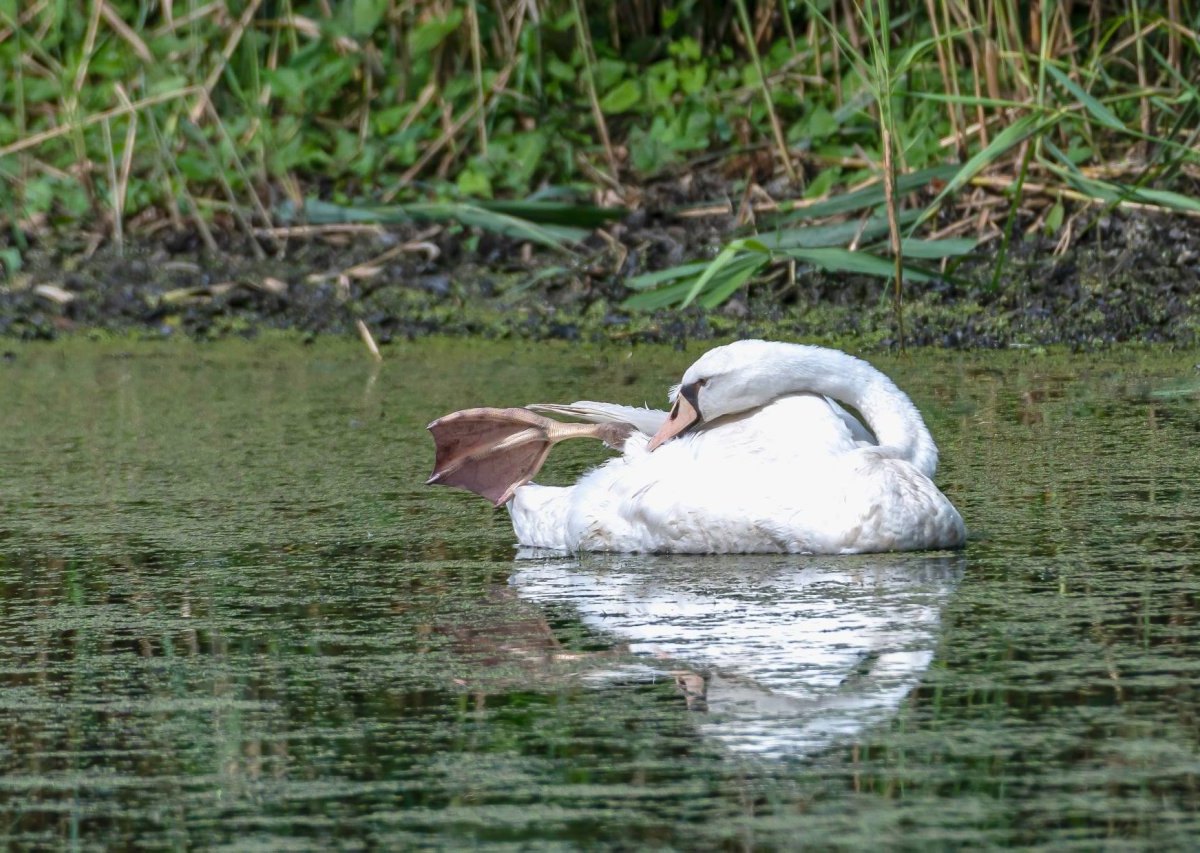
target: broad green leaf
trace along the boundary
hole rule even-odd
[[[1058,160],[1064,169],[1073,174],[1081,174],[1076,162],[1054,144],[1053,140],[1049,138],[1044,138],[1041,143],[1042,149]]]
[[[616,59],[600,57],[593,67],[593,72],[596,86],[601,90],[606,91],[616,86],[622,81],[630,79],[630,71],[627,63]]]
[[[769,256],[769,251],[765,245],[755,239],[743,239],[733,241],[725,246],[704,272],[697,278],[684,300],[681,307],[687,307],[706,287],[709,281],[719,274],[738,257],[747,251]]]
[[[594,205],[547,201],[511,200],[490,200],[477,203],[480,207],[526,220],[531,222],[589,228],[599,227],[609,222],[620,219],[628,213],[627,208],[617,207],[599,207]]]
[[[305,201],[303,214],[305,219],[312,224],[326,224],[352,222],[372,222],[389,223],[410,222],[414,219],[400,206],[357,206],[341,205],[315,198],[310,198]],[[286,210],[281,210],[281,215],[288,219]]]
[[[577,68],[553,55],[548,58],[545,69],[549,76],[562,82],[567,83],[574,81],[578,75]]]
[[[372,222],[389,223],[419,221],[455,221],[515,239],[528,241],[554,249],[569,252],[568,246],[582,241],[589,233],[588,229],[552,224],[540,224],[496,210],[491,210],[479,204],[457,203],[423,203],[381,206],[377,205],[347,206],[310,199],[305,202],[305,216],[310,223],[319,224],[335,222]]]
[[[634,290],[646,290],[666,282],[698,275],[708,267],[708,263],[702,261],[642,274],[632,278],[625,283],[627,287]]]
[[[22,264],[22,258],[19,250],[15,247],[5,247],[0,250],[0,267],[2,267],[5,276],[11,277],[21,270]]]
[[[305,79],[298,70],[285,66],[274,70],[267,69],[263,72],[266,79],[271,85],[277,96],[286,99],[293,99],[298,98],[303,94],[305,86]]]
[[[1004,109],[1014,109],[1033,110],[1037,109],[1037,105],[1022,101],[998,98],[980,97],[964,94],[950,94],[941,92],[914,90],[906,91],[906,96],[918,99],[964,106],[980,106]]]
[[[723,274],[714,277],[707,291],[698,298],[698,304],[707,309],[712,309],[722,304],[741,287],[769,261],[769,257],[762,255],[749,255],[728,266]]]
[[[890,279],[894,273],[894,264],[892,260],[882,258],[864,251],[853,251],[835,248],[787,250],[783,253],[829,271],[856,273]],[[913,281],[928,281],[934,278],[930,273],[904,266],[904,274],[907,279]]]
[[[760,238],[771,248],[778,250],[799,248],[844,247],[856,240],[860,243],[871,243],[888,232],[887,214],[878,212],[864,220],[859,219],[829,224],[781,229]],[[916,220],[921,211],[903,210],[898,215],[898,222],[902,227]]]
[[[564,226],[536,224],[520,218],[485,209],[480,206],[460,203],[449,205],[411,205],[407,207],[417,218],[448,219],[520,240],[524,240],[553,249],[565,251],[568,244],[581,242],[589,232],[585,230]]]
[[[901,241],[902,254],[907,258],[935,260],[964,255],[974,250],[978,241],[972,238],[924,239],[908,238]]]
[[[1169,209],[1195,213],[1200,211],[1200,201],[1172,191],[1121,185],[1110,182],[1089,178],[1077,173],[1071,173],[1056,168],[1055,171],[1060,173],[1074,188],[1087,195],[1111,203],[1117,203],[1128,201],[1157,206]]]
[[[1087,111],[1102,124],[1112,129],[1120,131],[1126,130],[1125,125],[1102,103],[1086,91],[1051,63],[1047,63],[1045,67],[1048,73],[1086,107]]]
[[[641,99],[641,88],[637,81],[630,79],[626,79],[601,98],[600,105],[604,113],[611,114],[626,112],[634,107]]]
[[[429,20],[415,28],[410,34],[408,40],[408,46],[411,54],[415,58],[425,55],[438,46],[446,37],[457,29],[462,20],[462,11],[455,9],[443,18],[437,18]]]
[[[1047,235],[1052,235],[1058,232],[1062,225],[1065,218],[1065,209],[1060,197],[1055,202],[1046,216],[1044,224],[1044,230]]]
[[[465,168],[460,171],[456,180],[456,187],[463,196],[473,196],[487,198],[492,196],[493,192],[492,184],[489,176],[482,171],[470,168]]]
[[[822,104],[818,103],[799,124],[796,135],[801,140],[824,140],[838,132],[839,126],[831,112]]]
[[[674,58],[689,61],[700,61],[702,52],[700,43],[695,39],[689,36],[682,36],[671,41],[667,46],[668,54]]]
[[[679,159],[678,152],[665,142],[658,133],[635,127],[630,131],[629,138],[630,159],[635,171],[641,175],[652,175]]]
[[[684,280],[663,288],[635,294],[624,301],[621,307],[640,310],[653,310],[675,304],[681,301],[692,288],[692,280]]]
[[[883,204],[885,200],[884,183],[880,180],[865,187],[819,202],[790,210],[774,222],[781,224],[803,220],[843,214]],[[933,182],[948,180],[959,168],[954,165],[940,165],[897,177],[897,194],[901,196],[926,187]]]
[[[1154,204],[1173,209],[1190,212],[1200,212],[1200,200],[1173,191],[1142,187],[1135,190],[1136,199],[1145,203]]]
[[[353,0],[352,17],[352,34],[358,37],[363,37],[372,34],[380,23],[387,8],[388,0]]]
[[[911,67],[915,64],[916,60],[937,44],[937,38],[926,38],[911,45],[902,53],[899,59],[895,61],[893,74],[899,77],[906,75]]]
[[[708,69],[703,65],[694,65],[679,69],[679,84],[683,92],[688,95],[697,95],[703,91],[708,78]]]
[[[826,167],[804,188],[804,198],[813,199],[823,196],[831,190],[841,176],[841,169],[837,167]]]
[[[768,255],[755,252],[741,255],[724,265],[709,278],[705,290],[697,299],[698,303],[705,308],[713,308],[722,303],[770,260]],[[697,278],[694,274],[707,268],[712,269],[710,264],[700,263],[661,272],[677,272],[687,269],[693,273],[682,280],[663,288],[633,295],[622,303],[623,307],[642,310],[652,310],[673,305],[684,306],[689,295],[695,287]]]

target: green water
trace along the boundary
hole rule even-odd
[[[393,347],[377,369],[351,344],[130,347],[81,343],[17,347],[0,364],[0,837],[6,847],[153,848],[684,848],[1043,846],[1048,849],[1188,848],[1200,833],[1200,353],[1126,352],[1081,356],[919,353],[907,359],[875,359],[919,402],[944,452],[939,481],[966,517],[973,537],[964,554],[949,557],[515,560],[506,516],[464,492],[423,487],[433,452],[423,425],[453,408],[589,398],[653,403],[695,354],[663,350],[437,342]],[[552,458],[548,481],[565,482],[604,454],[582,446]],[[711,616],[734,636],[640,637],[628,632],[670,623],[683,633]],[[681,692],[672,673],[711,678],[707,704]],[[763,696],[791,683],[800,697],[768,712]],[[860,700],[886,680],[879,660],[899,661],[886,697]],[[695,606],[695,620],[621,608]],[[865,636],[885,652],[837,658]],[[816,634],[805,620],[819,612],[830,619]]]

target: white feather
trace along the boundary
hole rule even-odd
[[[744,341],[711,350],[685,373],[682,386],[695,384],[703,424],[647,453],[647,437],[667,415],[653,410],[584,401],[568,407],[545,406],[541,409],[599,422],[618,420],[638,429],[625,443],[623,455],[593,470],[572,487],[522,486],[508,505],[520,544],[561,550],[698,553],[761,552],[849,553],[958,547],[966,540],[962,517],[930,479],[936,470],[937,449],[915,405],[887,377],[865,362],[835,350],[792,344]],[[862,415],[865,425],[833,400],[843,401]]]

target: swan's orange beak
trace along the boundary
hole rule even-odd
[[[673,407],[666,421],[660,429],[651,439],[647,447],[648,451],[653,451],[670,439],[678,435],[696,423],[699,419],[699,415],[695,407],[680,393],[677,397]]]

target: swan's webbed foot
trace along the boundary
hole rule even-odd
[[[565,424],[520,408],[475,408],[452,413],[434,421],[428,426],[435,441],[435,466],[427,483],[461,487],[480,495],[500,506],[511,499],[516,489],[533,479],[545,461],[554,444],[567,438],[580,437],[599,438],[615,448],[633,429],[628,424]]]

